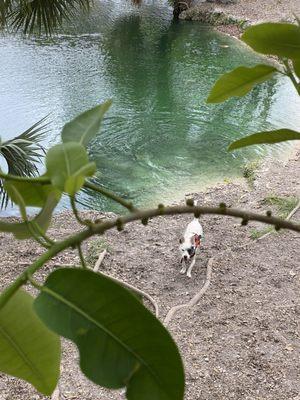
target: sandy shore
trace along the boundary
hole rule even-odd
[[[217,30],[234,36],[239,37],[245,27],[252,24],[270,21],[277,22],[291,22],[295,21],[294,15],[300,15],[300,0],[270,0],[266,1],[256,0],[237,0],[235,4],[205,3],[195,0],[190,8],[183,12],[180,16],[181,19],[190,20],[195,20],[207,22],[215,25]]]

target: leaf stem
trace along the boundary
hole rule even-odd
[[[56,242],[51,239],[43,232],[41,228],[36,222],[37,221],[32,220],[30,222],[36,231],[45,241],[47,245],[51,246]]]
[[[73,213],[75,217],[79,224],[86,226],[89,225],[81,218],[78,210],[76,206],[75,196],[70,196],[70,202]]]
[[[118,203],[132,212],[137,211],[137,207],[136,209],[131,202],[129,202],[118,196],[114,193],[100,186],[88,181],[85,181],[84,186],[86,188],[88,188],[101,194],[108,198]]]
[[[48,248],[50,246],[49,243],[45,242],[41,240],[36,231],[38,231],[43,238],[45,236],[44,235],[39,226],[33,220],[32,224],[28,219],[27,213],[26,210],[26,206],[22,197],[18,191],[15,187],[12,187],[12,191],[13,190],[16,197],[18,199],[18,203],[20,210],[21,215],[23,219],[26,224],[29,231],[33,237],[38,243],[44,247]]]
[[[284,59],[282,59],[282,61],[285,67],[285,71],[287,76],[289,77],[295,88],[298,94],[299,96],[300,94],[300,90],[299,81],[298,83],[291,68],[288,60]]]
[[[82,268],[86,269],[87,268],[86,264],[82,250],[81,244],[79,242],[77,245],[78,252],[80,259],[82,267]]]
[[[29,282],[30,282],[32,286],[39,290],[43,289],[42,288],[42,285],[41,285],[35,280],[33,278],[30,274],[27,274],[27,278]]]
[[[23,176],[14,175],[10,174],[6,174],[1,171],[0,172],[0,179],[13,181],[22,182],[35,183],[39,183],[43,185],[46,184],[51,184],[51,183],[50,179],[45,176],[41,176],[32,178]]]
[[[32,225],[30,221],[25,221],[27,225],[28,229],[35,241],[45,248],[49,248],[51,246],[50,243],[48,243],[42,240],[41,239],[37,234],[35,230],[33,225]]]

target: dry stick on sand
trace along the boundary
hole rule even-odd
[[[208,260],[207,267],[206,276],[206,280],[200,291],[187,303],[175,306],[170,309],[164,321],[164,325],[167,327],[176,312],[184,308],[189,308],[194,306],[198,303],[200,299],[205,293],[208,289],[210,285],[212,273],[212,270],[214,259],[213,257]]]
[[[93,269],[94,272],[98,272],[99,269],[107,253],[107,251],[108,250],[104,249],[105,250],[100,253],[98,258]]]
[[[286,220],[289,220],[297,211],[300,207],[300,200],[294,209],[293,209],[287,217]]]
[[[155,315],[158,319],[159,314],[159,310],[158,305],[152,297],[147,293],[137,288],[132,285],[125,282],[109,275],[102,272],[100,273],[105,276],[127,288],[144,297],[150,301],[153,306],[155,310]],[[106,248],[99,256],[97,261],[93,269],[94,273],[98,271],[107,253],[107,252]]]
[[[286,218],[286,220],[290,220],[291,217],[297,212],[300,207],[300,200],[297,205],[295,207],[289,214]],[[273,229],[272,231],[266,233],[257,239],[257,241],[259,241],[268,236],[272,233],[273,233]]]

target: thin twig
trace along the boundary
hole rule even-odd
[[[155,310],[155,315],[158,319],[159,314],[159,310],[158,305],[152,297],[147,293],[139,289],[134,286],[114,277],[103,272],[101,272],[101,274],[109,278],[119,284],[127,288],[144,297],[150,301],[153,306]],[[99,269],[107,253],[106,249],[102,252],[101,252],[95,265],[93,269],[94,272],[98,272]]]
[[[210,258],[207,264],[206,279],[204,284],[200,290],[188,303],[183,304],[172,307],[167,314],[164,321],[164,325],[167,327],[175,314],[176,313],[180,310],[184,308],[190,308],[196,305],[204,294],[205,294],[208,289],[210,285],[212,273],[212,270],[214,258]]]

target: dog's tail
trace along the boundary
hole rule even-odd
[[[197,232],[197,236],[198,234],[201,239],[202,244],[205,240],[202,226],[198,217],[194,216],[194,219],[198,221],[200,224],[200,228],[201,228],[199,232]],[[196,208],[198,205],[199,201],[193,198],[189,198],[192,200],[193,200],[193,204]]]
[[[186,195],[186,203],[188,202],[192,202],[193,206],[197,207],[198,205],[198,200],[193,197],[187,197]],[[193,218],[199,221],[199,218],[197,217],[195,217]]]
[[[191,197],[185,196],[185,202],[192,202],[193,205],[196,206],[198,205],[198,200],[197,200],[193,197]]]

